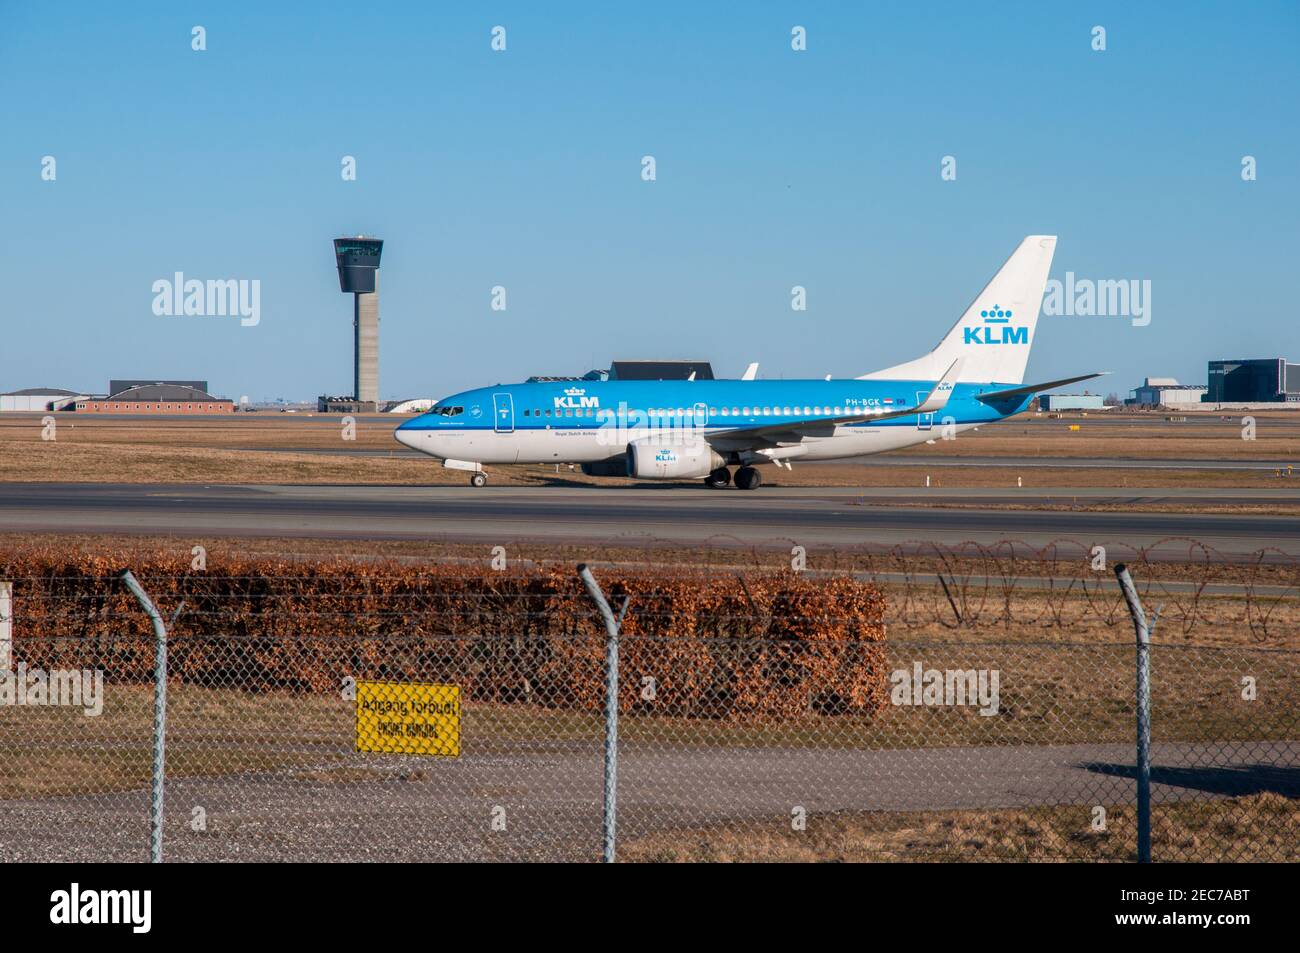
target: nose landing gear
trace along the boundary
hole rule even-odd
[[[469,483],[475,487],[481,487],[487,484],[487,475],[483,472],[481,464],[473,462],[450,458],[443,458],[443,468],[453,469],[470,472]]]

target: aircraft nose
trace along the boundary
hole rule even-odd
[[[417,448],[418,438],[418,434],[411,425],[411,421],[402,424],[395,430],[394,435],[396,440],[406,446],[413,448]]]

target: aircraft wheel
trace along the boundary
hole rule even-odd
[[[761,473],[756,468],[745,466],[737,470],[734,478],[737,488],[744,490],[750,490],[758,488],[761,484],[762,480]]]
[[[711,472],[709,476],[703,480],[708,488],[724,488],[730,484],[731,480],[731,475],[729,470],[725,467],[721,467]]]
[[[479,472],[474,472],[470,477],[470,484],[475,487],[484,487],[488,482],[486,474]]]

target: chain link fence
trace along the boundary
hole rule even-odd
[[[588,601],[592,625],[561,638],[472,627],[434,635],[375,634],[374,614],[318,606],[336,619],[336,635],[173,635],[166,642],[165,773],[155,771],[157,641],[140,627],[141,612],[85,635],[48,635],[17,622],[0,688],[0,857],[5,861],[144,861],[151,858],[151,807],[157,805],[165,861],[376,860],[598,860],[613,845],[618,860],[1135,860],[1138,856],[1135,749],[1135,650],[1132,642],[798,640],[773,636],[768,614],[735,617],[727,635],[623,635],[618,639],[617,736],[611,737],[606,697],[611,642]],[[1157,643],[1150,648],[1151,853],[1154,860],[1300,860],[1300,652],[1260,647],[1204,647]],[[392,605],[403,626],[430,611]],[[630,614],[662,610],[633,600]],[[164,620],[181,614],[180,606],[162,606]]]

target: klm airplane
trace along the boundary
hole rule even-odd
[[[733,482],[738,489],[756,489],[761,483],[760,464],[792,469],[792,462],[848,458],[907,447],[933,439],[935,424],[951,435],[1020,413],[1039,391],[1097,377],[1098,373],[1028,385],[1022,384],[1057,237],[1029,236],[1023,241],[938,345],[919,359],[852,379],[792,380],[547,381],[482,388],[455,394],[436,403],[431,411],[396,428],[399,442],[442,460],[446,467],[468,471],[474,487],[487,484],[483,464],[577,463],[590,475],[662,480],[702,479],[707,487],[724,488]]]

